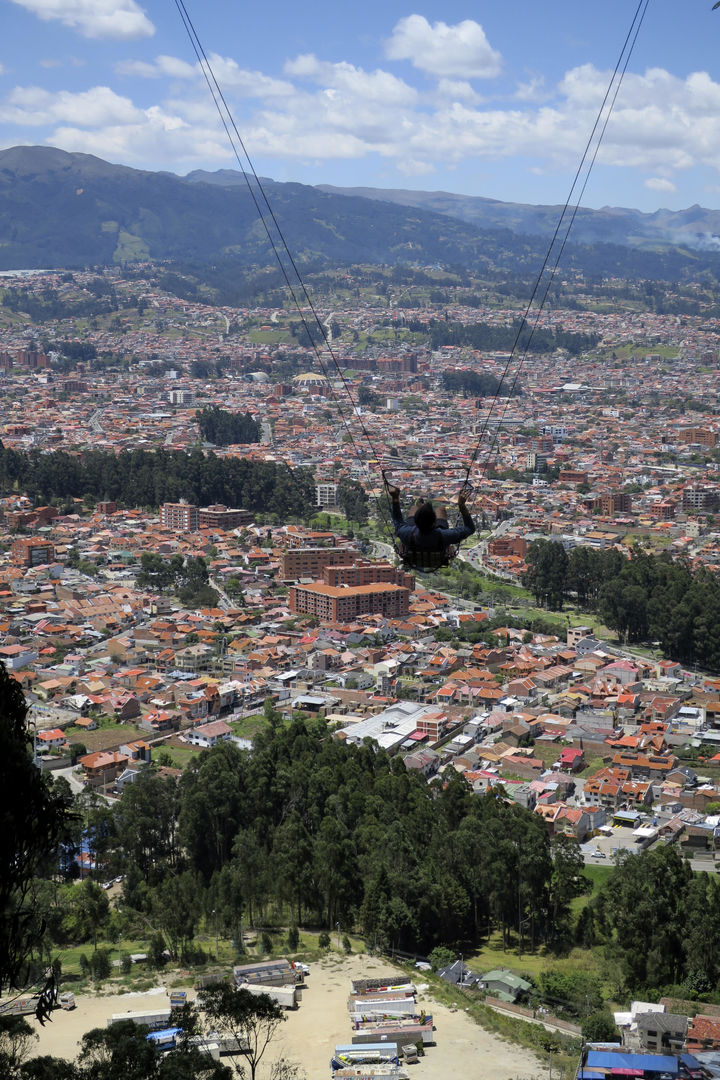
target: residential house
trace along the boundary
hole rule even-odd
[[[659,1053],[667,1052],[672,1053],[681,1053],[685,1048],[686,1037],[688,1029],[688,1016],[665,1012],[650,1012],[636,1015],[637,1034],[642,1048]]]
[[[530,993],[532,986],[529,982],[508,969],[501,968],[489,971],[482,976],[478,984],[479,988],[491,995],[503,1001],[514,1003],[520,998]]]
[[[713,1050],[720,1050],[720,1018],[702,1015],[698,1015],[689,1019],[686,1038],[686,1053],[692,1053]]]
[[[78,760],[84,771],[86,782],[92,786],[103,786],[113,781],[127,767],[129,759],[125,754],[109,751],[101,751],[83,756]]]
[[[36,736],[36,740],[38,751],[57,751],[67,746],[67,740],[65,734],[62,730],[57,728],[47,730],[38,732]]]
[[[582,771],[586,766],[585,758],[583,749],[572,747],[564,747],[561,751],[559,759],[559,769],[575,773]]]
[[[230,739],[232,735],[232,729],[222,720],[215,720],[215,721],[197,726],[187,732],[185,736],[186,740],[193,745],[208,748],[215,746],[219,741],[226,741]]]
[[[474,973],[466,966],[462,960],[457,960],[438,971],[438,976],[445,981],[455,986],[459,986],[465,988],[474,986],[479,984],[481,977],[478,973]]]

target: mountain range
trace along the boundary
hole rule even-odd
[[[22,146],[0,151],[0,269],[71,267],[153,260],[209,262],[232,259],[245,266],[265,264],[274,256],[257,208],[262,208],[277,247],[276,220],[294,257],[299,263],[334,264],[367,263],[460,266],[480,270],[523,272],[539,266],[563,208],[513,203],[449,193],[301,185],[262,178],[262,192],[238,170],[196,171],[184,177],[111,164],[96,157],[44,147]],[[720,212],[695,206],[680,212],[660,210],[652,215],[622,208],[579,209],[563,262],[586,272],[676,279],[707,269],[720,280]],[[265,195],[273,211],[271,220],[264,202]]]

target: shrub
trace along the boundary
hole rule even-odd
[[[600,1042],[617,1041],[618,1033],[613,1016],[608,1010],[598,1010],[585,1018],[582,1022],[581,1028],[583,1037],[589,1042]]]
[[[441,969],[446,967],[454,962],[457,958],[456,954],[451,950],[442,946],[438,946],[431,951],[428,958],[433,972],[436,972]]]
[[[112,969],[110,949],[98,949],[91,957],[90,964],[94,981],[101,981],[109,977]]]
[[[318,940],[318,944],[319,948],[324,950],[330,948],[330,938],[329,934],[325,931],[320,933]]]
[[[300,941],[299,931],[297,926],[293,924],[289,929],[287,939],[288,948],[291,952],[295,952],[298,950]]]
[[[165,943],[162,934],[157,933],[152,936],[150,943],[149,956],[149,961],[152,966],[156,968],[162,968],[166,962],[165,949]]]

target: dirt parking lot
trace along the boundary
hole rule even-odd
[[[302,1065],[309,1080],[330,1080],[329,1061],[335,1045],[352,1041],[346,1003],[352,978],[377,977],[393,969],[384,961],[363,955],[344,957],[332,954],[319,963],[312,965],[299,1009],[289,1013],[268,1054],[268,1062],[282,1056]],[[419,996],[421,1007],[434,1016],[436,1041],[417,1065],[409,1066],[410,1074],[418,1080],[471,1080],[477,1076],[487,1080],[525,1080],[543,1075],[546,1070],[535,1055],[509,1043],[479,1027],[461,1009],[454,1012],[421,992]],[[163,987],[147,994],[77,997],[77,1008],[71,1012],[55,1011],[53,1022],[44,1028],[38,1027],[39,1039],[35,1053],[75,1058],[82,1035],[93,1027],[105,1026],[112,1013],[146,1010],[164,1007],[167,1000]],[[264,1061],[259,1071],[260,1079],[267,1074]]]

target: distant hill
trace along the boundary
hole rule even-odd
[[[195,175],[193,180],[113,165],[92,156],[39,147],[18,147],[0,152],[0,269],[50,267],[171,259],[210,261],[233,255],[243,264],[268,263],[273,254],[241,174],[225,172],[219,180]],[[483,238],[481,232],[442,215],[321,192],[311,186],[265,181],[265,189],[294,256],[301,260],[380,263],[449,261],[469,265],[483,259]]]
[[[17,147],[0,152],[0,269],[71,267],[153,260],[258,266],[270,263],[274,257],[242,173],[235,170],[196,171],[183,178],[167,172],[152,172],[114,165],[92,156],[43,147]],[[557,220],[558,208],[506,203],[445,193],[322,188],[263,179],[263,186],[296,261],[331,266],[355,263],[441,265],[492,273],[534,274],[541,264],[547,240]],[[695,207],[677,215],[663,210],[651,216],[628,210],[580,211],[563,263],[589,273],[676,280],[706,270],[720,281],[720,258],[714,248],[720,229],[720,214]]]
[[[573,221],[572,236],[575,243],[612,243],[632,247],[683,246],[697,250],[720,251],[720,211],[706,209],[696,205],[682,211],[659,210],[653,213],[645,213],[632,209],[605,207],[599,210],[580,208]],[[503,202],[483,197],[465,196],[440,191],[426,192],[399,189],[347,188],[319,185],[319,189],[325,192],[392,202],[398,205],[433,211],[462,220],[484,229],[509,229],[516,233],[549,237],[553,234],[562,210],[560,205],[535,205]]]

